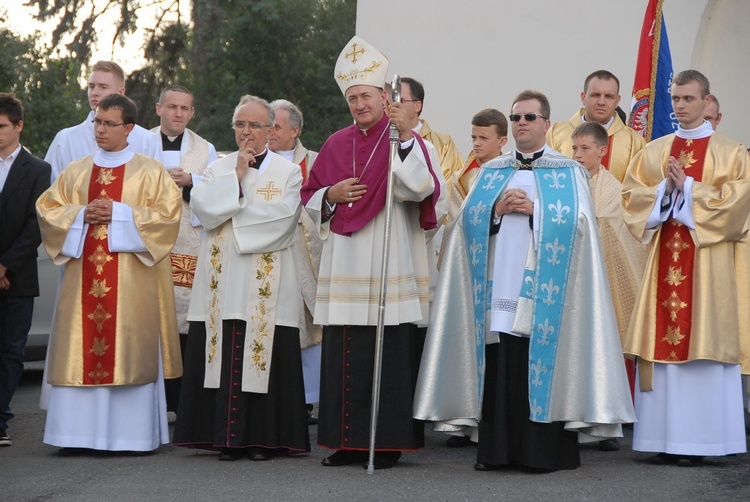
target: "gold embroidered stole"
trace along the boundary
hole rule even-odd
[[[171,254],[172,276],[174,285],[186,288],[192,288],[197,261],[197,256],[200,239],[200,229],[192,228],[191,215],[188,202],[183,201],[183,213],[180,224],[180,230],[177,241]],[[209,150],[208,143],[202,138],[189,129],[185,129],[183,142],[189,137],[189,146],[185,154],[180,157],[180,168],[189,173],[202,174],[207,166]],[[156,132],[160,130],[155,128]]]
[[[656,337],[654,351],[654,361],[688,361],[692,319],[693,276],[695,248],[689,229],[671,216],[662,226],[659,245],[658,282],[656,297]],[[704,160],[709,137],[690,141],[675,136],[670,155],[675,157],[684,168],[687,175],[698,181],[702,180]]]
[[[115,360],[117,304],[118,300],[118,254],[109,252],[108,241],[108,225],[90,225],[84,240],[82,267],[82,323],[83,377],[82,381],[84,385],[104,385],[113,383]],[[98,199],[121,201],[125,166],[105,168],[93,165],[88,192],[88,202]]]
[[[206,325],[205,365],[204,388],[220,388],[222,352],[223,318],[222,314],[226,283],[223,276],[227,268],[227,257],[225,229],[231,225],[227,221],[214,230],[208,246],[209,258],[208,318]]]

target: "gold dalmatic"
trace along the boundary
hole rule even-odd
[[[84,240],[82,267],[82,321],[83,349],[83,376],[82,380],[84,385],[104,385],[113,383],[115,359],[118,276],[118,254],[109,252],[107,237],[108,225],[90,225]],[[88,192],[89,202],[98,199],[121,201],[124,175],[115,176],[113,169],[99,167],[94,165]],[[123,167],[117,171],[122,174]]]
[[[656,300],[656,337],[654,349],[654,360],[676,362],[688,360],[692,322],[693,275],[695,256],[695,247],[689,229],[678,221],[671,217],[662,227],[659,246],[658,281]],[[698,181],[702,181],[704,159],[709,139],[687,140],[675,137],[670,155],[675,157],[684,168],[687,175]]]

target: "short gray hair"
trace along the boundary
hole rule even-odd
[[[298,107],[290,101],[283,99],[277,99],[270,103],[271,107],[275,112],[279,110],[286,110],[289,114],[289,124],[291,128],[298,127],[300,135],[303,128],[303,117],[302,113]]]
[[[249,104],[258,104],[266,108],[269,118],[269,123],[273,124],[275,117],[275,113],[273,109],[267,101],[259,97],[247,94],[241,97],[239,102],[235,108],[233,113],[232,120],[232,126],[234,122],[239,109],[243,106]]]

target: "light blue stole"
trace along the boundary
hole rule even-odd
[[[549,405],[557,346],[565,299],[569,271],[577,227],[578,201],[573,164],[549,159],[543,157],[532,163],[537,188],[539,237],[536,270],[526,269],[518,305],[529,299],[533,307],[529,354],[529,395],[530,419],[539,422],[549,422]],[[494,204],[519,165],[514,157],[507,155],[484,165],[464,207],[463,218],[466,246],[472,280],[472,289],[475,318],[477,365],[480,403],[484,384],[485,354],[485,325],[491,307],[492,293],[492,281],[488,271],[489,231],[494,214]]]

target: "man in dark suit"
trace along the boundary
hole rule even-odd
[[[34,297],[39,296],[37,264],[37,249],[41,242],[41,238],[36,216],[35,201],[50,186],[51,168],[49,164],[33,156],[20,145],[20,135],[23,128],[23,108],[21,102],[12,95],[0,92],[0,446],[11,446],[11,441],[7,433],[7,422],[13,417],[9,404],[22,375],[24,350],[32,319]]]

